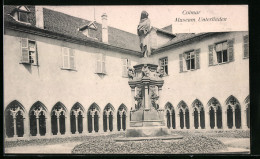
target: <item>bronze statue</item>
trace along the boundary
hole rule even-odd
[[[137,33],[139,37],[140,43],[141,52],[142,52],[144,57],[148,57],[150,53],[150,50],[149,37],[146,36],[150,33],[151,28],[150,23],[150,19],[148,17],[149,14],[145,11],[142,11],[140,20],[139,24],[137,28]]]

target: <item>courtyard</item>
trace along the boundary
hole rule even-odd
[[[184,154],[201,154],[205,153],[228,154],[248,154],[250,151],[250,131],[238,130],[231,130],[229,131],[202,131],[198,132],[180,131],[172,131],[172,134],[178,134],[183,136],[184,139],[163,141],[164,140],[149,140],[130,142],[115,142],[114,139],[117,138],[124,137],[125,133],[123,132],[115,133],[107,135],[105,134],[96,134],[85,136],[74,136],[67,138],[34,139],[29,140],[9,141],[5,141],[5,154],[16,154],[14,153],[22,154]]]

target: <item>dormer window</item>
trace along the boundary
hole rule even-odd
[[[97,31],[97,25],[96,27],[95,22],[89,22],[89,23],[84,25],[77,30],[81,31],[85,36],[92,38],[93,38],[97,39],[95,37],[91,37],[90,31],[92,30]]]
[[[15,8],[10,14],[15,20],[20,22],[29,23],[29,17],[28,19],[29,14],[31,11],[25,6],[19,6]]]

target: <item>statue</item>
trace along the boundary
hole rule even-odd
[[[142,69],[142,77],[149,77],[150,75],[150,71],[147,65],[144,65]]]
[[[142,11],[140,20],[139,24],[137,28],[137,33],[139,37],[140,43],[141,52],[142,52],[144,57],[148,57],[150,54],[150,50],[149,37],[147,36],[150,32],[151,28],[150,23],[150,19],[148,17],[149,14],[145,11]]]
[[[161,78],[162,77],[164,76],[164,70],[162,66],[159,68],[159,66],[156,72],[157,76]]]
[[[128,68],[128,78],[132,79],[132,81],[135,75],[135,70],[132,68]]]

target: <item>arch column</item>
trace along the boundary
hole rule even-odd
[[[235,122],[235,108],[232,107],[233,119],[233,124],[232,129],[236,129]]]
[[[101,120],[104,117],[100,115],[102,113],[98,114],[98,133],[103,133],[104,132],[104,129],[103,129],[103,120]],[[110,126],[108,125],[108,126]],[[108,127],[108,128],[110,128]]]
[[[122,119],[123,111],[119,111],[120,123],[120,130],[118,131],[123,131],[123,120]]]
[[[222,113],[222,117],[223,121],[222,126],[224,130],[227,130],[228,129],[227,124],[227,110],[223,110]]]
[[[23,117],[24,121],[23,120],[24,124],[23,123],[24,127],[24,133],[23,137],[28,138],[30,135],[30,127],[29,129],[30,122],[29,117],[29,113],[27,114],[23,113]]]
[[[176,114],[176,124],[175,122],[176,126],[176,130],[180,130],[181,129],[180,126],[180,116],[179,112],[177,113]]]
[[[82,134],[84,134],[88,133],[88,128],[87,130],[88,126],[87,118],[86,114],[83,113],[82,116],[83,118],[82,122],[83,120],[82,126],[83,124],[83,130]]]
[[[189,114],[191,114],[190,121],[190,128],[191,130],[195,130],[194,117],[194,110]]]
[[[201,122],[200,117],[200,109],[198,112],[198,129],[201,129],[201,127],[200,120]]]
[[[211,129],[210,124],[210,109],[206,111],[205,114],[205,128],[206,130],[210,130]]]
[[[15,138],[18,137],[16,127],[16,114],[14,114],[13,119],[14,133],[13,137]]]
[[[187,129],[186,126],[186,115],[184,110],[183,112],[183,121],[184,125],[183,129]]]
[[[172,113],[170,111],[170,125],[169,123],[170,129],[174,129],[172,127]]]
[[[215,124],[214,129],[218,129],[217,124],[217,111],[215,107],[214,109],[214,117],[215,119],[214,120]]]
[[[241,128],[245,130],[248,129],[247,122],[247,114],[246,109],[244,110],[243,111],[241,107]]]
[[[46,117],[45,115],[46,127],[46,132],[45,136],[50,137],[48,136],[52,136],[51,127],[51,119],[50,121],[51,117]],[[47,113],[46,112],[46,114],[47,114]]]
[[[65,135],[70,136],[72,134],[71,131],[71,124],[70,117],[67,113],[66,116],[64,111],[65,119]]]
[[[60,117],[58,113],[57,120],[57,135],[61,135],[60,130],[60,124],[59,119]]]

